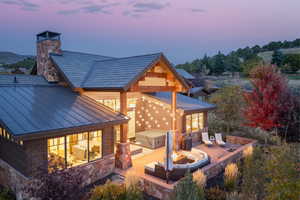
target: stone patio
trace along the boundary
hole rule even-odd
[[[213,177],[217,175],[223,171],[227,164],[238,161],[242,156],[243,150],[249,146],[255,145],[256,141],[251,139],[233,136],[226,136],[227,143],[227,147],[222,147],[215,145],[209,147],[203,144],[194,144],[194,148],[200,149],[208,154],[211,160],[210,164],[205,166],[201,169],[207,176],[208,180]],[[145,165],[154,161],[158,161],[163,162],[165,155],[165,148],[163,147],[158,149],[150,151],[132,159],[133,166],[126,170],[116,170],[116,173],[118,173],[125,177],[128,174],[134,174],[140,177],[143,183],[144,190],[147,194],[155,197],[161,199],[167,199],[177,183],[178,182],[170,182],[167,185],[166,181],[144,173],[144,167]],[[230,148],[235,149],[233,152],[228,151]]]

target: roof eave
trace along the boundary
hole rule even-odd
[[[187,109],[181,108],[184,112],[184,114],[190,114],[202,112],[207,111],[215,110],[217,107],[215,106],[211,107],[203,108]]]
[[[13,134],[13,136],[17,139],[26,141],[27,140],[39,139],[44,138],[49,138],[54,137],[63,136],[76,133],[84,132],[93,131],[105,128],[106,127],[127,123],[130,120],[129,119],[123,119],[106,122],[97,123],[88,125],[78,126],[74,127],[66,128],[37,132],[28,133],[16,135]]]

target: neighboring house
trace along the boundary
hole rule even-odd
[[[195,86],[193,84],[193,80],[195,80],[195,77],[183,69],[180,69],[176,68],[177,73],[182,76],[191,87]]]
[[[200,100],[208,100],[209,96],[218,90],[219,88],[214,85],[213,81],[201,78],[202,77],[197,77],[197,78],[189,73],[183,69],[176,69],[176,70],[186,81],[189,84],[190,88],[187,92],[183,92],[188,96],[193,97]]]
[[[189,86],[184,79],[171,65],[165,56],[161,53],[119,58],[61,50],[60,34],[47,31],[37,35],[37,66],[33,71],[38,75],[0,75],[0,169],[0,182],[5,183],[18,193],[24,180],[35,175],[41,167],[45,169],[54,164],[68,168],[77,166],[83,170],[85,175],[85,184],[90,184],[114,172],[115,168],[126,169],[132,166],[130,147],[130,141],[135,142],[136,134],[145,131],[151,132],[173,130],[176,135],[174,143],[176,148],[180,148],[181,140],[186,133],[199,135],[202,129],[207,126],[207,112],[216,106],[179,94],[189,90]]]

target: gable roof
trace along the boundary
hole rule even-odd
[[[114,59],[95,62],[93,68],[90,72],[88,77],[82,85],[83,88],[118,88],[120,89],[125,87],[142,72],[154,63],[154,62],[159,60],[161,53],[152,54],[139,56],[130,57]]]
[[[0,85],[0,124],[11,133],[14,137],[18,137],[22,139],[29,139],[46,136],[49,137],[65,134],[96,130],[108,126],[124,123],[128,121],[127,117],[119,113],[114,112],[107,107],[100,104],[86,96],[81,96],[67,88],[56,86],[16,85]]]
[[[216,105],[204,102],[205,101],[198,100],[181,94],[177,93],[177,108],[180,109],[184,110],[184,112],[195,112],[211,110],[216,108]],[[172,102],[172,97],[170,92],[158,92],[154,93],[148,94],[150,96],[164,102],[168,104],[171,104]]]
[[[178,73],[183,77],[186,79],[195,79],[195,77],[183,69],[177,68],[175,68]]]
[[[83,53],[79,52],[67,51],[62,51],[62,54],[55,54],[51,53],[50,56],[51,58],[65,77],[68,79],[72,87],[76,88],[80,88],[82,83],[90,70],[93,66],[96,61],[106,60],[108,59],[112,59],[112,57],[103,56],[99,55]]]
[[[184,80],[170,64],[162,53],[149,54],[122,58],[115,58],[97,55],[74,52],[66,51],[61,54],[51,54],[51,57],[58,69],[74,88],[95,89],[108,89],[127,90],[131,83],[138,80],[148,69],[161,59],[165,60],[170,69],[182,84],[187,88],[189,87]]]

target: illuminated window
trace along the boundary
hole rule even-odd
[[[196,132],[199,131],[199,127],[197,126],[199,126],[198,119],[198,114],[196,113],[197,114],[192,114],[192,132]]]
[[[118,98],[116,101],[116,107],[115,111],[120,111],[120,100]]]
[[[88,160],[88,133],[81,133],[79,134],[68,135],[67,138],[67,166],[70,167],[76,166],[87,162]]]
[[[108,107],[109,107],[115,111],[120,111],[120,100],[118,99],[107,99],[103,100],[97,100],[97,102],[101,103]],[[135,108],[136,106],[136,104],[137,98],[129,98],[128,101],[128,108]]]
[[[204,117],[203,113],[198,113],[198,118],[199,128],[201,131],[204,127]]]
[[[192,129],[191,128],[192,118],[191,120],[192,116],[191,115],[187,115],[186,118],[186,132],[189,133],[190,133]]]
[[[89,157],[90,161],[97,159],[102,157],[102,131],[100,130],[101,131],[97,131],[91,132],[89,134]]]
[[[128,108],[135,108],[136,107],[136,103],[137,99],[135,98],[130,98],[129,100],[128,98],[128,102],[127,105],[128,103]]]
[[[116,137],[116,142],[120,142],[120,125],[116,125],[118,126],[114,126],[114,129]]]
[[[188,133],[201,131],[204,127],[204,120],[203,113],[197,113],[190,115],[186,115],[186,132]]]
[[[59,168],[59,169],[64,167],[65,165],[65,139],[64,137],[60,137],[58,138],[48,139],[48,163],[49,169],[53,167]],[[22,143],[23,145],[23,140]]]

